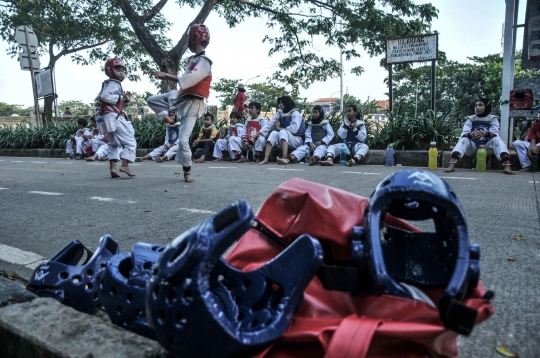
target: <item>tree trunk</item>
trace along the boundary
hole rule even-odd
[[[182,75],[178,73],[179,71],[180,59],[181,55],[173,53],[173,51],[168,51],[170,52],[165,53],[160,67],[160,71],[176,75]],[[178,88],[178,83],[173,81],[166,80],[162,80],[161,87],[161,92],[162,94]]]
[[[43,125],[46,125],[52,123],[52,119],[53,115],[52,109],[54,101],[54,95],[52,96],[45,97],[44,102],[44,111],[43,115],[42,120]]]

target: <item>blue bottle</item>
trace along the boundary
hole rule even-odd
[[[386,162],[385,160],[386,166],[390,167],[394,166],[394,151],[393,144],[389,144],[389,145],[386,150]]]
[[[310,153],[309,146],[306,150],[306,152],[304,160],[305,163],[308,164],[310,159]]]
[[[343,143],[340,149],[340,165],[345,165],[347,161],[347,154],[346,147]]]

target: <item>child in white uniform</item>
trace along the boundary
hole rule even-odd
[[[77,121],[78,129],[74,135],[70,135],[70,139],[66,140],[66,159],[73,159],[74,155],[74,147],[76,154],[76,159],[78,160],[82,159],[83,153],[83,146],[82,144],[84,140],[84,135],[90,135],[91,131],[87,128],[86,128],[88,124],[87,120],[83,118],[79,118]]]
[[[239,122],[242,118],[242,114],[238,112],[234,111],[230,115],[230,125],[228,129],[227,135],[222,139],[218,139],[214,147],[213,154],[214,160],[215,162],[223,160],[223,151],[228,151],[232,160],[235,160],[237,156],[241,154],[241,151],[233,150],[231,144],[231,139],[236,138],[240,139],[243,134],[244,126]]]
[[[176,161],[183,166],[184,180],[189,183],[196,181],[190,175],[192,163],[192,154],[189,142],[190,136],[197,119],[203,115],[205,108],[204,100],[208,97],[212,78],[211,71],[212,61],[205,54],[204,50],[209,43],[210,33],[204,24],[195,24],[190,27],[188,35],[188,48],[196,54],[189,58],[186,67],[186,71],[182,77],[163,72],[156,71],[152,74],[157,78],[177,81],[180,87],[180,91],[174,90],[168,93],[147,98],[147,103],[157,115],[159,119],[167,121],[167,112],[173,107],[178,110],[178,115],[181,119],[179,138],[179,151],[176,156]]]
[[[278,164],[286,164],[285,159],[288,155],[289,147],[296,149],[303,144],[303,138],[306,128],[304,119],[298,111],[294,108],[295,104],[291,97],[287,96],[278,97],[278,106],[280,110],[272,118],[261,131],[261,135],[268,138],[265,153],[265,158],[258,165],[267,164],[271,152],[273,147],[281,146],[282,152],[282,158],[277,158]],[[271,132],[274,127],[278,131]]]
[[[131,93],[122,91],[121,83],[125,78],[123,62],[119,58],[108,59],[105,65],[105,73],[110,79],[104,82],[101,90],[97,98],[96,115],[98,127],[101,133],[105,135],[108,141],[110,172],[112,178],[116,178],[120,177],[116,170],[116,162],[122,158],[122,164],[119,170],[125,173],[131,177],[135,176],[129,168],[129,164],[135,160],[136,146],[136,141],[134,136],[130,130],[130,123],[125,119],[123,110],[127,104],[131,99]],[[120,154],[120,147],[124,148]]]
[[[324,166],[332,166],[334,158],[335,157],[340,155],[340,149],[345,143],[346,155],[350,154],[352,149],[354,149],[355,156],[346,162],[346,166],[353,166],[359,163],[359,161],[363,159],[368,152],[369,148],[364,142],[367,137],[367,132],[365,122],[359,119],[359,112],[356,105],[348,105],[346,108],[346,119],[342,122],[338,131],[338,136],[343,139],[341,144],[335,144],[328,147],[325,160],[318,162]]]
[[[228,144],[231,146],[232,150],[237,152],[254,150],[254,159],[256,163],[260,162],[260,157],[264,148],[266,138],[260,135],[260,131],[267,124],[267,120],[260,116],[261,106],[260,102],[249,102],[249,116],[250,116],[244,125],[244,134],[240,137],[231,137]],[[246,162],[247,160],[246,156],[242,153],[239,158],[234,162],[239,163]]]

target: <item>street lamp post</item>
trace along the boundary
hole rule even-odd
[[[245,81],[244,85],[247,86],[247,84],[250,80],[260,77],[260,75],[256,75],[258,76],[255,76],[251,78],[249,78],[249,79]]]

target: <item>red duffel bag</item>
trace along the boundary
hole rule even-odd
[[[531,109],[533,106],[533,95],[531,89],[514,89],[510,91],[510,110],[522,110]]]
[[[439,308],[424,301],[387,294],[378,295],[352,294],[348,292],[325,289],[319,277],[315,276],[304,292],[304,299],[283,335],[255,357],[341,357],[457,357],[456,339],[458,334],[445,327],[439,315]],[[253,270],[278,255],[287,244],[302,234],[307,233],[318,239],[325,248],[325,259],[329,252],[335,263],[346,262],[351,259],[351,234],[353,226],[361,226],[368,199],[337,189],[299,179],[293,179],[279,186],[263,204],[256,217],[260,230],[250,229],[226,257],[229,263],[244,271]],[[475,325],[492,316],[494,310],[487,300],[482,285],[478,284],[475,289],[468,289],[462,304],[477,311]],[[384,225],[412,232],[420,232],[417,228],[387,213],[384,220]],[[421,289],[436,305],[444,289]]]

